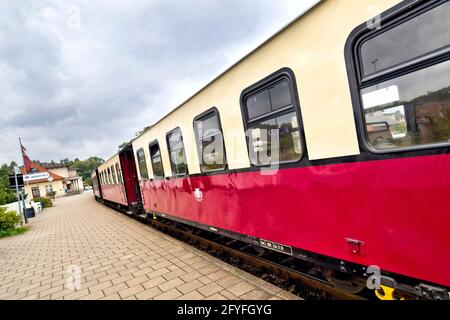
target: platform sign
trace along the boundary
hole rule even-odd
[[[16,189],[15,177],[14,175],[10,175],[9,178],[9,184],[11,189]],[[18,186],[19,188],[23,188],[24,186],[24,182],[22,173],[17,175]]]
[[[50,178],[50,174],[47,172],[43,172],[39,173],[27,174],[23,175],[23,181],[26,182],[30,182],[43,179],[47,180]]]

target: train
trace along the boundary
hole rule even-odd
[[[289,24],[158,121],[133,138],[129,144],[97,168],[92,175],[96,200],[122,209],[131,214],[158,217],[234,239],[307,262],[332,284],[342,290],[357,292],[369,286],[383,299],[402,299],[406,297],[449,300],[450,289],[450,2],[439,0],[330,0],[319,1]]]

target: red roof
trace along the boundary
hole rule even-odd
[[[37,172],[48,172],[53,179],[53,181],[58,180],[63,180],[64,178],[51,172],[47,170],[43,167],[33,162],[32,164],[31,162],[31,167],[32,169],[36,169]],[[39,179],[41,180],[36,180],[29,183],[35,183],[48,182],[48,180],[46,179]],[[27,172],[25,172],[25,168],[23,166],[21,169],[22,174],[27,174]]]

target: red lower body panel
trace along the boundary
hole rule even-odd
[[[192,221],[276,242],[320,254],[365,265],[377,265],[384,270],[444,285],[450,287],[450,154],[399,159],[306,167],[281,170],[274,175],[262,175],[258,172],[235,173],[179,179],[140,182],[145,208]],[[345,238],[357,239],[364,242],[364,253],[360,255],[351,254]]]
[[[127,206],[128,205],[126,199],[125,195],[124,186],[121,184],[116,184],[112,185],[103,185],[101,186],[103,195],[103,199],[120,204]]]

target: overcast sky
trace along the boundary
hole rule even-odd
[[[21,137],[31,159],[45,161],[99,156],[106,159],[116,152],[119,144],[132,138],[137,131],[156,121],[299,14],[316,0],[159,0],[82,0],[58,1],[0,0],[0,163],[15,161],[22,163],[17,139]]]

